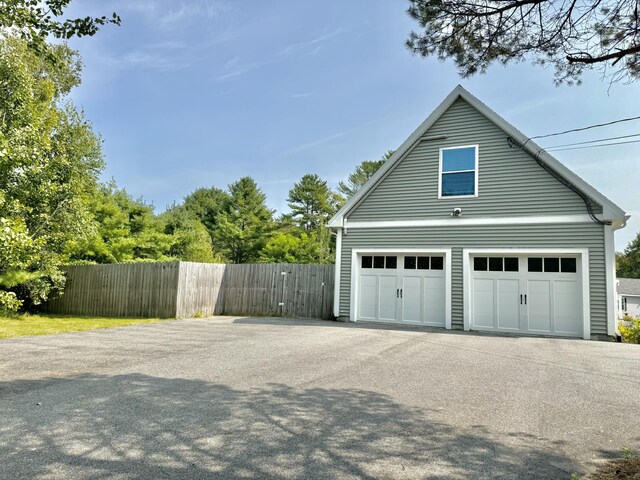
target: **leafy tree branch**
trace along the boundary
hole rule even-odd
[[[485,72],[490,65],[496,62],[503,64],[528,60],[540,65],[549,65],[555,67],[556,83],[579,83],[584,69],[596,69],[611,81],[636,81],[640,76],[640,19],[638,2],[634,0],[562,0],[507,0],[501,1],[479,0],[409,0],[408,14],[419,24],[421,30],[412,32],[407,41],[408,49],[420,56],[434,56],[441,60],[453,59],[462,78]]]

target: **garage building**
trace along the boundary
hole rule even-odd
[[[344,320],[432,326],[445,328],[588,338],[600,338],[615,335],[616,295],[614,231],[626,225],[626,213],[459,85],[329,222],[337,237],[335,316]]]

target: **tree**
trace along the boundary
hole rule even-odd
[[[273,229],[273,211],[266,207],[266,196],[251,177],[244,177],[229,186],[230,199],[224,212],[217,216],[217,227],[214,232],[214,244],[216,251],[221,251],[225,259],[233,263],[246,263],[258,261],[260,252],[267,242]]]
[[[410,0],[409,15],[418,22],[423,31],[410,33],[407,45],[412,52],[424,57],[435,55],[439,60],[453,59],[463,77],[485,72],[489,65],[495,62],[505,64],[530,58],[535,64],[555,66],[556,82],[578,83],[584,69],[597,69],[613,81],[624,79],[632,81],[640,78],[640,20],[637,1],[620,0],[594,1],[510,0],[505,1],[471,0]]]
[[[213,255],[211,238],[206,228],[194,214],[183,206],[173,206],[161,215],[156,216],[152,205],[147,204],[141,199],[135,199],[124,189],[120,189],[112,181],[105,185],[100,185],[88,204],[95,223],[94,234],[70,242],[68,248],[68,260],[73,263],[118,263],[142,261],[161,261],[178,260],[200,262],[208,262],[221,261]]]
[[[393,154],[395,150],[388,150],[379,161],[364,161],[359,165],[358,165],[353,173],[349,175],[347,182],[340,181],[338,187],[338,191],[348,199],[352,197],[377,171]]]
[[[38,277],[36,260],[38,255],[38,247],[28,233],[26,226],[23,221],[0,218],[0,258],[3,262],[0,272],[0,312],[18,310],[23,302],[17,297],[16,292],[9,290],[32,280],[36,280]],[[4,205],[3,196],[0,191],[0,207]]]
[[[320,261],[322,257],[321,246],[314,233],[301,233],[299,236],[292,233],[279,232],[271,237],[260,253],[260,261],[267,263],[300,263],[304,264],[313,263],[328,263]]]
[[[623,253],[617,253],[616,258],[617,276],[624,278],[640,278],[640,233],[638,233],[635,239],[628,244]]]
[[[313,231],[319,227],[323,227],[330,218],[337,211],[337,200],[336,196],[322,179],[317,174],[307,174],[289,191],[288,202],[292,218],[299,228],[308,231]]]
[[[147,204],[141,199],[135,199],[124,189],[118,189],[113,181],[106,185],[101,185],[88,203],[92,215],[95,222],[94,234],[71,242],[67,253],[71,262],[119,263],[146,260],[166,261],[172,259],[171,250],[174,243],[173,232],[167,233],[163,230],[167,227],[154,214],[152,206]]]
[[[210,188],[199,188],[184,198],[183,205],[184,209],[194,214],[204,225],[212,236],[217,224],[217,218],[225,209],[230,201],[230,197],[228,193],[220,189],[212,187]]]
[[[165,234],[171,235],[172,239],[169,255],[174,258],[185,261],[211,263],[215,261],[220,262],[220,258],[214,255],[212,247],[212,241],[208,230],[198,218],[191,212],[182,206],[172,208],[160,216],[160,220],[163,225],[163,230]]]
[[[38,303],[45,299],[52,288],[62,286],[64,279],[59,267],[66,259],[64,253],[72,240],[87,237],[91,232],[94,223],[87,205],[103,165],[100,140],[93,132],[90,125],[67,98],[69,91],[79,83],[80,62],[76,52],[63,45],[50,45],[50,52],[56,61],[38,55],[19,38],[7,34],[0,42],[0,191],[3,195],[0,205],[0,218],[4,219],[9,238],[28,239],[29,258],[26,262],[4,250],[0,259],[0,277],[18,271],[30,274],[21,276],[23,280],[10,286],[4,281],[0,290],[13,292],[18,300]]]
[[[104,16],[100,17],[64,18],[64,11],[72,0],[5,0],[0,3],[0,27],[3,31],[8,29],[19,33],[23,39],[27,41],[29,46],[38,51],[49,50],[46,41],[48,34],[60,39],[69,39],[73,37],[92,36],[98,31],[101,26],[108,24],[120,25],[121,21],[120,17],[114,12],[110,18]]]

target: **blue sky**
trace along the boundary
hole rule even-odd
[[[334,186],[364,160],[378,158],[387,150],[396,148],[458,83],[528,135],[534,136],[640,114],[639,84],[609,86],[596,74],[587,74],[581,87],[554,87],[552,71],[524,64],[492,67],[486,74],[461,81],[452,63],[413,57],[403,44],[414,23],[405,13],[407,2],[383,0],[329,0],[322,2],[291,0],[132,1],[110,0],[95,2],[76,0],[68,13],[78,15],[120,13],[122,27],[106,27],[94,37],[75,40],[71,44],[81,52],[85,66],[82,84],[72,95],[104,139],[105,179],[113,178],[135,196],[141,196],[161,211],[199,186],[223,187],[245,175],[253,176],[267,195],[270,207],[285,212],[288,189],[306,173],[317,173]],[[627,228],[616,233],[616,247],[621,250],[640,229],[640,208],[637,183],[640,179],[639,144],[558,152],[555,156],[633,216]],[[569,135],[538,143],[547,146],[640,132],[640,121]]]

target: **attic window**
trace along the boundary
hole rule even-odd
[[[440,152],[439,193],[439,198],[473,197],[478,195],[478,146],[463,146],[461,147],[441,148]]]

